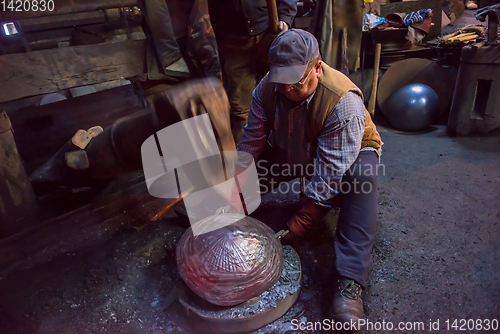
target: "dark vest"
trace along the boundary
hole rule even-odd
[[[359,89],[349,78],[340,72],[333,69],[323,62],[322,65],[322,73],[319,80],[317,89],[308,109],[309,115],[307,119],[306,130],[306,140],[312,145],[317,146],[317,139],[329,114],[341,99],[347,92],[352,91],[359,94],[363,100],[362,92]],[[262,99],[269,125],[268,133],[274,125],[275,94],[276,84],[272,83],[267,83],[267,75],[263,85]],[[362,139],[361,148],[370,147],[377,149],[381,148],[383,143],[369,113],[365,108],[366,117],[364,134]]]

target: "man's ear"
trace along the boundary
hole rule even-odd
[[[319,79],[320,74],[321,76],[322,71],[321,67],[322,61],[320,60],[318,60],[317,64],[315,66],[315,70],[316,74],[318,77]]]

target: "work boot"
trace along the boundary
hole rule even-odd
[[[347,325],[342,328],[351,328],[353,333],[357,333],[361,331],[358,325],[359,319],[364,319],[363,304],[361,296],[362,292],[362,286],[353,280],[345,277],[340,277],[336,279],[335,291],[332,304],[330,311],[330,314],[335,322],[355,324],[355,328]]]

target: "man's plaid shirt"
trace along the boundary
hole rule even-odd
[[[262,80],[254,90],[248,122],[243,131],[243,135],[237,150],[250,153],[256,162],[269,139],[277,151],[282,153],[286,164],[290,164],[292,168],[301,170],[309,174],[311,181],[305,189],[305,195],[319,204],[329,206],[332,198],[338,194],[341,180],[343,175],[355,161],[360,151],[361,143],[364,132],[365,118],[365,111],[362,99],[358,94],[351,92],[344,95],[328,116],[323,128],[318,138],[318,144],[315,152],[312,146],[306,139],[305,131],[307,110],[315,93],[300,104],[295,106],[277,91],[277,97],[273,130],[274,138],[267,138],[266,131],[268,120],[263,107],[262,96]],[[245,161],[239,164],[246,165]]]

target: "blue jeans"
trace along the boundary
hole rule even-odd
[[[362,151],[349,169],[343,176],[339,194],[332,199],[332,206],[341,207],[334,240],[336,258],[335,267],[335,274],[353,279],[366,288],[367,275],[372,263],[371,252],[375,235],[378,211],[377,186],[379,159],[376,153],[372,151]],[[270,191],[273,185],[277,188],[282,182],[286,182],[303,175],[295,175],[286,177],[279,176],[272,179],[266,178],[264,183],[261,179],[261,193],[263,189]],[[263,167],[268,170],[273,163],[274,154],[270,147],[266,147],[259,160],[266,160],[265,164],[257,163],[259,175],[265,175],[266,171],[259,168]]]
[[[377,154],[372,151],[362,151],[349,170],[343,177],[342,182],[351,186],[350,191],[340,194],[340,212],[335,237],[335,246],[336,260],[335,267],[337,275],[344,276],[355,280],[365,288],[369,269],[372,261],[371,252],[375,235],[378,211],[377,183],[379,160]],[[357,184],[357,189],[353,186]]]

